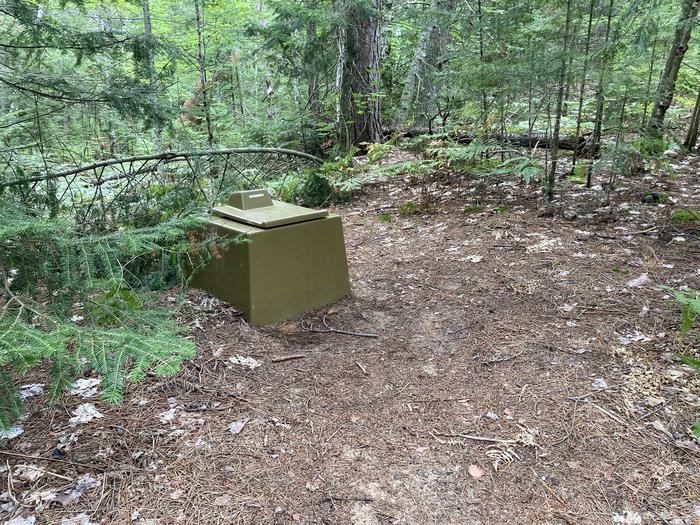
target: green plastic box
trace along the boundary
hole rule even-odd
[[[230,197],[227,205],[214,208],[208,227],[220,236],[242,236],[244,242],[230,244],[193,276],[192,286],[202,289],[240,310],[249,323],[257,325],[277,323],[334,302],[348,294],[350,289],[347,261],[341,219],[325,210],[315,210],[273,200],[265,190],[235,192]]]

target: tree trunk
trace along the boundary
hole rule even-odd
[[[317,59],[317,28],[316,21],[311,17],[306,24],[306,38],[304,58],[304,62],[306,66],[307,96],[306,106],[302,110],[303,119],[304,119],[302,130],[303,135],[302,139],[305,150],[320,154],[322,147],[318,127],[322,112],[320,92],[320,82],[319,67]]]
[[[337,143],[342,146],[344,150],[349,150],[352,145],[350,129],[349,123],[351,118],[351,103],[352,95],[348,72],[348,52],[347,48],[348,30],[346,19],[347,15],[346,11],[347,7],[344,0],[340,0],[337,4],[336,10],[340,13],[340,17],[342,21],[337,28],[337,43],[336,90],[337,95],[336,102],[336,131]]]
[[[477,18],[479,26],[479,57],[480,63],[483,69],[485,54],[485,40],[483,24],[482,0],[477,0]],[[488,133],[488,107],[487,94],[485,89],[482,89],[481,96],[481,109],[482,131],[486,136]]]
[[[576,124],[575,138],[577,142],[581,131],[581,123],[585,92],[588,70],[593,18],[595,4],[596,0],[591,0],[589,9],[587,30],[584,51],[584,59],[581,83],[579,94]],[[578,147],[574,151],[572,163],[575,167],[579,154]]]
[[[642,119],[641,129],[645,129],[647,122],[646,123],[649,106],[649,102],[651,94],[651,86],[656,59],[656,54],[658,38],[658,24],[655,22],[655,32],[650,60],[648,75],[647,77],[646,94]]]
[[[198,63],[201,91],[202,103],[207,129],[207,140],[210,147],[214,142],[211,119],[208,88],[205,53],[205,46],[203,36],[203,30],[201,0],[194,0],[195,12],[195,24],[197,35]]]
[[[447,119],[450,113],[449,102],[444,111],[441,111],[439,97],[440,79],[439,74],[445,67],[447,63],[446,54],[446,49],[451,37],[451,19],[449,18],[454,11],[456,2],[452,0],[437,0],[436,6],[438,10],[434,15],[436,20],[434,24],[435,28],[431,35],[428,47],[423,74],[423,83],[425,96],[420,99],[422,103],[416,105],[426,123],[430,125],[439,115],[442,119],[442,126],[445,127]],[[449,16],[444,16],[445,12]]]
[[[700,133],[700,90],[699,92],[696,101],[687,136],[684,145],[684,147],[691,151],[695,149]]]
[[[349,56],[351,101],[350,108],[351,125],[349,141],[350,145],[380,142],[382,137],[380,94],[381,87],[380,68],[380,28],[379,11],[381,7],[381,0],[373,0],[370,8],[354,0],[350,4],[348,12],[347,45],[346,50]]]
[[[417,94],[417,87],[421,78],[424,74],[426,69],[426,61],[433,36],[437,28],[435,18],[435,13],[438,9],[438,0],[432,0],[428,14],[428,22],[420,35],[416,50],[407,75],[402,92],[400,102],[393,120],[393,127],[400,128],[405,126],[412,106]]]
[[[144,31],[146,38],[146,63],[149,85],[149,89],[153,113],[157,111],[158,102],[157,93],[157,77],[154,64],[153,41],[152,27],[149,4],[149,0],[142,0],[142,4]],[[161,136],[162,128],[161,118],[157,118],[155,122],[155,135],[156,149],[160,150],[162,145],[162,140]]]
[[[607,69],[607,61],[603,58],[599,73],[596,91],[596,111],[593,134],[589,150],[592,155],[596,155],[598,151],[602,133],[602,124],[605,96],[604,94],[605,80]],[[614,4],[614,0],[610,0],[608,7],[608,12],[603,50],[608,45],[611,28]],[[591,173],[590,169],[587,178],[586,186],[591,188]]]
[[[569,45],[569,36],[571,21],[571,8],[572,0],[567,0],[566,16],[562,54],[559,77],[559,83],[557,97],[557,103],[551,149],[552,158],[551,165],[546,185],[548,200],[552,201],[554,194],[555,175],[557,170],[558,160],[561,120],[563,109],[566,78],[568,61],[567,53]]]
[[[617,135],[613,152],[613,157],[612,164],[609,175],[608,183],[606,187],[606,193],[605,206],[609,205],[612,192],[617,184],[621,170],[619,158],[619,153],[620,145],[624,143],[624,122],[628,96],[628,87],[626,87],[624,95],[619,119]]]
[[[680,17],[676,25],[673,42],[657,89],[656,102],[650,120],[649,130],[653,136],[661,136],[665,115],[671,104],[675,93],[675,87],[682,62],[687,50],[694,23],[700,8],[700,0],[684,0]]]
[[[307,22],[306,31],[306,55],[308,90],[308,108],[314,120],[318,118],[321,112],[320,91],[320,82],[318,66],[316,55],[317,30],[316,23],[312,18]]]

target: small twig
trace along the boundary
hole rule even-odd
[[[562,499],[560,495],[547,484],[537,473],[531,466],[530,469],[538,480],[540,481],[548,493],[549,492],[552,496],[554,496],[557,501],[563,505],[568,508],[568,504]]]
[[[355,363],[365,375],[369,375],[365,368],[360,363],[356,361]]]
[[[301,323],[302,329],[312,332],[321,333],[335,333],[345,335],[360,337],[374,338],[378,338],[380,336],[377,334],[349,331],[335,328],[329,325],[326,320],[327,316],[328,315],[324,315],[323,319],[323,323],[326,329],[315,329],[311,327],[307,327],[304,320],[302,318]]]
[[[451,438],[458,438],[486,442],[508,444],[516,444],[517,440],[485,437],[465,434],[458,434],[454,435],[444,434],[437,434],[430,432],[430,435],[436,439],[439,443],[444,444],[448,443],[441,439],[437,436],[441,436]]]
[[[580,400],[576,399],[572,415],[572,419],[570,428],[567,434],[561,439],[552,444],[552,446],[556,446],[562,443],[568,439],[574,433],[576,425],[576,413]],[[568,398],[571,399],[573,398]]]
[[[524,354],[524,350],[512,356],[511,356],[499,359],[492,360],[480,363],[481,366],[489,366],[491,365],[506,362],[515,359],[520,356]]]
[[[654,227],[643,230],[629,232],[613,235],[607,235],[595,232],[594,231],[594,236],[596,236],[605,239],[617,239],[629,236],[639,235],[653,232],[660,229],[659,225]]]
[[[307,357],[306,355],[300,354],[293,354],[295,355],[282,356],[277,358],[273,358],[270,362],[276,363],[299,359]]]
[[[73,479],[69,477],[32,465],[25,465],[19,464],[14,467],[19,467],[28,468],[34,470],[38,472],[62,479],[68,481],[73,481]]]
[[[615,421],[621,424],[625,424],[625,421],[619,416],[602,407],[588,398],[589,394],[585,396],[571,397],[567,398],[567,399],[578,402],[583,402],[592,406],[600,411]]]
[[[15,505],[19,506],[19,504],[18,500],[14,497],[13,492],[13,482],[11,473],[12,469],[10,467],[9,462],[6,461],[7,471],[7,483],[8,481],[7,491],[10,498],[13,501]]]
[[[87,464],[74,462],[67,460],[60,459],[48,457],[34,456],[30,455],[11,452],[3,450],[0,450],[0,454],[3,454],[7,456],[20,458],[25,459],[29,459],[37,461],[48,461],[66,464],[78,467],[85,468],[90,468],[98,470],[103,472],[107,469],[98,466],[94,464]]]
[[[644,230],[629,232],[623,235],[636,235],[648,233],[655,231],[660,229],[660,226],[656,226]]]
[[[642,421],[647,418],[657,413],[663,409],[667,406],[668,402],[664,402],[658,407],[651,411],[650,411],[643,415],[639,417],[639,421]]]
[[[330,502],[332,503],[336,501],[354,501],[361,502],[370,503],[374,501],[374,499],[370,497],[345,497],[329,495],[318,502],[321,503]]]

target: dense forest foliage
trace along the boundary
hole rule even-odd
[[[252,154],[273,154],[272,149],[297,150],[328,161],[323,167],[299,172],[294,188],[283,188],[287,198],[310,202],[349,175],[344,170],[357,152],[378,156],[401,141],[442,140],[432,157],[452,160],[495,153],[516,179],[542,185],[544,195],[556,200],[558,176],[568,174],[591,182],[591,172],[606,172],[611,191],[619,175],[632,172],[638,160],[679,148],[695,149],[700,125],[700,47],[694,37],[700,0],[434,0],[419,2],[399,0],[275,0],[250,2],[217,0],[0,1],[0,243],[0,365],[4,365],[0,425],[8,425],[21,408],[11,376],[47,359],[52,363],[56,397],[79,371],[91,366],[106,375],[105,398],[117,402],[127,380],[139,380],[148,371],[170,375],[194,349],[166,319],[166,312],[148,306],[142,292],[185,282],[189,267],[208,256],[208,246],[189,235],[212,198],[241,185],[240,181],[212,190],[220,166],[179,155],[189,170],[169,172],[167,152],[197,152],[252,147]],[[138,184],[103,192],[107,180],[134,180],[142,174],[155,174],[159,181],[140,177]],[[100,160],[130,158],[109,167]],[[137,164],[152,154],[157,164]]]
[[[460,128],[484,136],[515,133],[586,138],[585,151],[597,149],[602,136],[626,138],[645,129],[663,131],[670,140],[692,147],[698,132],[693,110],[697,96],[697,49],[691,37],[698,10],[697,2],[593,0],[506,2],[492,0],[429,2],[125,2],[40,2],[4,1],[2,8],[1,99],[4,178],[12,165],[36,172],[66,164],[156,151],[244,145],[290,147],[317,154],[345,151],[360,144],[381,142],[397,130],[444,132]]]

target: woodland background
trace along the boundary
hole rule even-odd
[[[700,123],[700,48],[694,38],[700,1],[614,0],[468,0],[394,1],[370,0],[304,1],[1,1],[0,6],[0,227],[0,274],[3,286],[0,332],[3,396],[0,421],[6,427],[23,408],[13,377],[49,360],[55,400],[88,365],[104,375],[105,400],[120,401],[125,383],[143,378],[148,371],[172,375],[196,349],[168,319],[168,310],[153,306],[151,291],[186,283],[188,270],[210,258],[209,242],[191,237],[214,198],[250,183],[249,172],[263,173],[266,167],[247,163],[232,180],[219,175],[230,165],[223,149],[251,147],[256,159],[280,153],[259,148],[283,148],[305,152],[308,165],[267,180],[281,198],[316,206],[347,194],[360,184],[352,157],[363,152],[374,163],[399,146],[423,150],[427,159],[394,170],[420,175],[465,163],[479,175],[510,174],[516,182],[541,186],[544,200],[557,200],[557,182],[564,176],[590,187],[601,174],[607,204],[620,177],[638,174],[645,162],[695,149]],[[694,292],[679,292],[686,328],[699,308]],[[677,223],[698,221],[694,210],[678,210]],[[643,199],[662,204],[669,196],[651,191]],[[187,169],[168,167],[171,160],[183,161]]]

